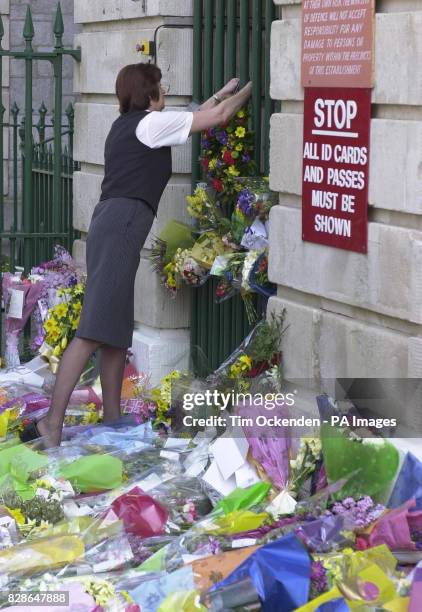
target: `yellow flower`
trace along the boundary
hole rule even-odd
[[[252,365],[252,358],[247,355],[243,355],[237,360],[249,370],[251,369]]]
[[[242,110],[240,110],[239,112],[238,110],[237,117],[242,118],[246,117],[245,116],[245,112]]]
[[[54,319],[50,318],[44,323],[44,327],[48,334],[49,333],[53,333],[59,330],[56,322]]]
[[[61,347],[62,346],[58,345],[54,348],[53,354],[55,357],[59,357],[61,355],[62,351]]]
[[[6,507],[7,512],[13,517],[18,525],[22,525],[25,523],[25,519],[20,509],[10,509]]]
[[[239,152],[243,150],[243,144],[239,143],[240,144],[236,145],[235,150]]]
[[[68,344],[68,338],[66,337],[64,337],[61,342],[61,347],[64,351],[65,350]]]
[[[80,317],[79,315],[78,317],[74,318],[72,322],[72,326],[71,327],[73,331],[77,329],[79,325]]]
[[[240,138],[244,138],[245,134],[246,134],[246,130],[243,126],[238,126],[235,132],[235,135]]]
[[[55,313],[58,318],[61,319],[65,318],[68,312],[69,307],[68,304],[64,303],[61,303],[55,307]]]
[[[72,306],[74,313],[78,313],[81,312],[82,306],[81,302],[75,302]]]
[[[230,166],[228,170],[227,169],[227,174],[233,176],[239,176],[240,172],[234,166]]]
[[[217,160],[214,158],[210,160],[209,165],[209,169],[214,170],[217,166]]]

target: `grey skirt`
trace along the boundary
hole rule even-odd
[[[135,279],[140,260],[140,253],[154,221],[154,214],[151,208],[142,200],[126,198],[112,198],[98,202],[92,217],[87,240],[86,256],[87,270],[87,283],[80,323],[76,333],[77,337],[96,341],[113,347],[126,348],[131,347],[134,324],[134,291]]]

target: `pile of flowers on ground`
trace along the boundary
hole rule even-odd
[[[85,377],[71,398],[60,448],[48,449],[39,441],[32,445],[21,445],[17,436],[24,422],[42,417],[52,401],[47,386],[36,389],[20,382],[0,382],[0,592],[15,594],[0,601],[6,611],[18,603],[45,603],[45,610],[55,610],[61,596],[69,597],[69,608],[84,612],[157,612],[259,609],[274,612],[335,610],[419,610],[421,605],[422,521],[422,461],[415,454],[399,452],[394,443],[364,431],[329,425],[333,416],[348,415],[351,408],[340,407],[326,395],[318,396],[315,409],[323,425],[296,430],[288,425],[257,426],[258,417],[288,418],[302,414],[300,398],[290,394],[282,375],[280,345],[284,328],[283,315],[259,322],[237,350],[205,382],[178,371],[169,372],[157,386],[128,362],[122,389],[122,419],[111,425],[103,425],[99,380]],[[182,407],[184,398],[193,398],[209,389],[212,403],[204,412],[204,401]],[[197,424],[184,426],[183,418],[187,413]],[[226,424],[213,419],[225,414]],[[219,398],[228,398],[222,411]]]

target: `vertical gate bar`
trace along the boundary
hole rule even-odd
[[[249,32],[249,0],[240,0],[240,74],[241,86],[245,85],[249,79],[249,55],[250,51]]]
[[[2,90],[3,84],[3,56],[1,52],[2,50],[2,41],[4,34],[4,27],[2,18],[0,15],[0,93],[0,127],[1,131],[0,136],[0,162],[1,166],[0,177],[0,232],[4,231],[4,162],[3,158],[4,148],[4,118],[5,108],[3,104]],[[0,236],[0,255],[2,250],[2,240]],[[0,340],[1,338],[1,327],[0,329]],[[1,310],[0,312],[0,319],[1,317]]]
[[[32,41],[34,37],[34,29],[30,7],[28,5],[23,35],[25,40],[25,119],[24,146],[24,169],[23,174],[24,180],[23,207],[24,221],[23,225],[25,233],[32,233],[34,230],[34,222],[32,202],[32,114],[32,87],[33,65],[33,52]],[[28,272],[32,263],[32,245],[31,238],[25,236],[24,243],[24,263],[25,271]]]
[[[227,26],[226,59],[226,72],[227,70],[226,79],[228,80],[235,77],[237,72],[236,60],[237,52],[237,31],[236,14],[237,0],[227,0]]]
[[[0,262],[2,262],[1,256],[3,248],[3,241],[1,233],[4,229],[4,191],[3,178],[4,178],[3,171],[3,128],[4,114],[5,110],[2,101],[2,83],[3,79],[2,77],[3,67],[2,42],[4,31],[3,21],[0,15],[0,111],[1,115],[0,120],[0,161],[1,165],[0,170],[0,246]],[[4,365],[1,361],[2,349],[2,318],[3,318],[1,305],[3,300],[2,281],[2,273],[0,269],[0,368]]]
[[[216,18],[215,41],[215,52],[214,56],[215,68],[215,80],[214,87],[216,91],[222,88],[224,84],[224,65],[225,19],[225,0],[216,0]]]
[[[204,63],[203,67],[204,77],[204,99],[208,99],[213,94],[213,17],[213,12],[214,0],[204,0]]]
[[[13,165],[13,217],[11,229],[12,233],[16,233],[18,228],[18,128],[19,126],[18,121],[19,109],[15,101],[11,109],[11,114],[13,119],[12,132],[12,143]],[[14,237],[11,241],[11,269],[14,270],[16,262],[15,263],[16,253],[16,240]]]
[[[272,23],[275,17],[275,8],[273,0],[266,0],[265,15],[265,53],[264,57],[265,73],[264,93],[265,97],[264,108],[263,133],[264,151],[264,173],[267,177],[269,173],[269,146],[270,120],[273,109],[274,106],[270,96],[270,72],[271,32]]]
[[[262,70],[262,0],[253,0],[252,23],[252,69],[253,91],[252,95],[253,119],[255,159],[257,174],[260,174],[261,148],[261,94]]]
[[[64,27],[60,1],[57,6],[56,16],[54,25],[55,45],[56,56],[53,61],[55,85],[54,122],[54,145],[53,180],[53,232],[58,233],[63,231],[63,216],[62,205],[61,176],[62,162],[61,158],[62,106],[62,94],[63,86],[62,82],[63,66],[63,44],[62,39],[64,31]]]
[[[194,0],[193,27],[193,102],[197,104],[201,103],[203,94],[202,83],[202,71],[203,67],[202,63],[203,53],[203,0]],[[193,364],[197,375],[201,375],[200,336],[201,317],[198,316],[202,305],[204,290],[205,288],[201,287],[191,292],[191,356],[194,361]],[[192,138],[192,189],[200,179],[201,174],[199,161],[200,149],[200,134],[194,134]]]

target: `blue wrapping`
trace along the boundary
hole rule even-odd
[[[414,498],[416,501],[416,506],[411,510],[422,510],[422,462],[417,459],[412,453],[408,452],[406,456],[388,503],[388,507],[395,508],[400,506],[405,502]]]
[[[305,548],[293,533],[288,535],[257,550],[224,580],[213,586],[211,590],[215,590],[221,587],[240,580],[249,576],[253,582],[262,604],[262,612],[288,612],[292,611],[308,602],[310,586],[311,566],[311,560]]]
[[[329,601],[323,604],[316,609],[315,612],[350,612],[350,609],[346,602],[343,598],[333,600]]]

